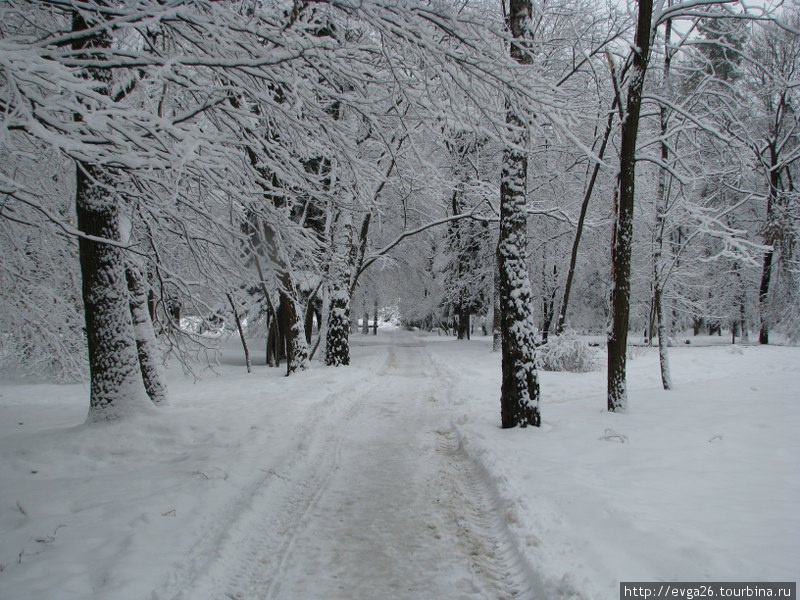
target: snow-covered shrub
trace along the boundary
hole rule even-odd
[[[537,355],[539,366],[542,370],[551,371],[587,372],[597,369],[598,364],[595,350],[585,342],[578,340],[573,332],[568,331],[559,336],[550,336],[546,344],[539,347]]]

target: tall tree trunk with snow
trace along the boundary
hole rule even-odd
[[[501,351],[502,343],[501,320],[500,287],[499,262],[499,255],[496,251],[495,256],[495,266],[493,280],[493,297],[492,314],[493,318],[492,331],[492,351],[497,352]]]
[[[113,420],[147,405],[133,330],[125,272],[125,252],[115,244],[99,242],[95,238],[102,238],[117,242],[121,240],[118,201],[114,194],[114,179],[106,167],[76,160],[75,201],[77,225],[86,237],[79,238],[79,254],[91,383],[89,421]],[[97,28],[97,33],[76,39],[71,47],[86,59],[93,51],[111,48],[111,38],[100,22],[88,22],[82,13],[75,11],[71,24],[75,33]],[[105,70],[88,69],[85,76],[96,84],[97,91],[106,96],[110,95],[111,73]],[[76,121],[82,121],[82,115],[76,115]]]
[[[144,403],[144,389],[134,334],[126,281],[124,251],[117,246],[81,237],[79,243],[82,286],[91,382],[90,403],[90,421],[114,420]],[[78,228],[87,236],[118,241],[120,237],[117,201],[111,189],[113,182],[102,167],[98,168],[83,162],[78,162],[76,176],[76,212]]]
[[[630,70],[625,109],[623,115],[620,154],[620,169],[614,205],[614,219],[612,237],[612,251],[611,322],[608,335],[607,406],[611,412],[624,410],[627,405],[626,354],[630,307],[631,257],[633,234],[633,213],[635,190],[635,155],[643,88],[649,55],[650,37],[653,4],[652,0],[639,0],[639,11],[632,65]]]
[[[531,312],[531,292],[527,268],[527,223],[526,200],[528,135],[523,121],[508,102],[506,121],[511,132],[511,139],[504,149],[501,178],[500,235],[497,253],[499,266],[502,350],[501,423],[503,428],[537,426],[541,423],[539,408],[539,387],[535,356],[535,326]],[[532,5],[530,0],[510,0],[509,26],[513,40],[510,52],[513,59],[521,65],[532,64],[525,40],[529,37],[532,18]]]
[[[352,221],[349,215],[345,213],[341,213],[332,233],[333,241],[331,250],[329,310],[326,338],[325,364],[331,366],[349,365],[350,361],[349,349],[351,284],[352,274],[352,267],[356,254],[353,246],[352,231]]]
[[[760,320],[759,343],[764,345],[769,344],[769,331],[770,327],[769,316],[769,294],[774,254],[774,246],[778,238],[778,230],[776,210],[776,205],[780,187],[781,169],[779,162],[779,151],[777,147],[777,141],[773,138],[769,144],[769,190],[767,200],[766,224],[764,237],[765,244],[773,247],[766,251],[763,258],[762,273],[759,290],[759,306]]]
[[[284,311],[284,332],[286,348],[287,370],[287,375],[306,370],[310,367],[310,352],[305,335],[304,319],[301,311],[292,294],[282,288],[280,295],[281,307]],[[282,278],[285,282],[289,277],[288,273],[284,273]],[[292,283],[292,291],[295,288]]]
[[[659,360],[663,390],[668,390],[672,387],[667,346],[667,335],[663,312],[663,273],[664,269],[662,264],[664,231],[666,224],[666,215],[668,206],[667,173],[666,165],[669,158],[669,148],[666,142],[669,116],[669,108],[664,104],[660,105],[660,126],[661,140],[660,145],[662,165],[659,170],[656,193],[656,214],[654,232],[653,255],[653,304],[656,320],[656,330],[658,337]],[[668,19],[665,25],[665,40],[664,49],[665,53],[663,75],[664,95],[667,100],[671,100],[671,90],[670,69],[672,53],[670,46],[672,20]]]
[[[126,271],[127,286],[130,295],[129,304],[142,379],[145,389],[152,402],[157,405],[166,404],[168,397],[166,383],[158,356],[158,349],[153,324],[148,307],[149,291],[141,270],[133,264],[129,264]]]
[[[289,266],[290,262],[286,256],[279,234],[268,224],[264,223],[264,235],[272,262],[276,265],[279,288],[279,306],[277,323],[278,337],[283,339],[287,363],[287,376],[310,368],[310,352],[309,345],[306,340],[304,312],[297,302],[297,289]]]

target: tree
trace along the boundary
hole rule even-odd
[[[113,171],[110,167],[86,160],[76,160],[75,203],[78,229],[84,234],[79,238],[79,249],[88,352],[91,377],[90,420],[94,421],[115,419],[129,411],[136,410],[141,403],[143,383],[134,335],[125,277],[125,254],[117,244],[121,241],[119,205]],[[103,52],[111,47],[112,40],[104,26],[103,19],[93,14],[75,11],[72,16],[72,28],[75,38],[71,47],[90,62],[94,52]],[[88,69],[85,76],[95,84],[100,96],[111,96],[111,72],[99,69]],[[141,308],[141,295],[137,294],[135,313],[141,320],[148,320]],[[87,106],[87,111],[75,114],[76,121],[84,121],[94,107]],[[162,398],[155,386],[152,390],[156,397]]]
[[[755,122],[760,128],[749,137],[758,170],[763,176],[766,186],[766,211],[762,232],[764,244],[771,248],[764,253],[759,293],[760,330],[758,342],[768,345],[771,319],[770,294],[775,256],[790,259],[796,233],[791,223],[791,205],[797,205],[797,193],[790,167],[800,159],[800,132],[797,113],[798,97],[796,79],[800,70],[800,7],[790,5],[784,12],[785,24],[767,24],[752,36],[752,58],[749,81],[760,105]]]
[[[540,426],[539,385],[535,354],[535,326],[530,309],[532,298],[527,269],[527,214],[526,210],[527,152],[528,136],[526,122],[518,110],[507,101],[506,123],[510,131],[508,144],[503,152],[500,198],[500,234],[497,251],[499,265],[502,354],[501,421],[502,428]],[[532,59],[528,43],[532,20],[532,5],[530,0],[509,0],[508,24],[512,39],[510,49],[511,58],[522,66],[531,65]]]
[[[627,404],[626,369],[626,359],[630,306],[631,258],[633,235],[633,212],[635,192],[636,143],[639,125],[642,96],[649,57],[651,26],[653,5],[652,0],[639,0],[639,11],[630,71],[626,90],[627,98],[619,103],[624,109],[621,126],[620,167],[614,205],[614,218],[612,234],[612,261],[611,324],[608,335],[607,407],[612,412],[624,410]]]

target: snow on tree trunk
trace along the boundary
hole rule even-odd
[[[78,228],[88,237],[79,237],[79,250],[86,331],[90,370],[90,402],[89,421],[95,422],[116,419],[130,413],[140,411],[147,406],[134,334],[125,273],[126,268],[124,251],[118,246],[89,238],[103,238],[116,242],[120,242],[119,200],[114,194],[114,180],[107,167],[78,160],[76,164],[76,184],[75,203]],[[78,36],[72,43],[72,51],[88,53],[110,48],[112,41],[109,32],[100,27],[95,33]],[[97,92],[105,96],[110,94],[112,80],[111,71],[91,68],[85,71],[85,77],[95,84]],[[72,30],[78,33],[85,32],[103,23],[87,22],[83,14],[76,11],[72,17]],[[75,121],[84,121],[85,114],[75,114]]]
[[[304,320],[296,302],[286,291],[281,290],[281,306],[284,311],[284,318],[287,367],[287,375],[306,370],[310,368],[310,355],[309,346],[306,341],[304,324]]]
[[[527,269],[527,217],[524,191],[528,158],[521,152],[511,148],[504,150],[504,163],[501,187],[500,243],[498,247],[498,255],[500,266],[500,288],[502,371],[501,407],[502,427],[540,425],[538,376],[535,360],[535,326],[530,309],[532,298]]]
[[[656,316],[659,354],[659,360],[662,384],[664,390],[670,390],[672,387],[671,374],[669,364],[668,349],[667,351],[668,343],[666,325],[663,316],[663,308],[662,293],[661,288],[657,286],[654,291],[654,300]]]
[[[767,207],[765,237],[765,244],[774,247],[778,236],[776,222],[777,218],[775,206],[780,186],[780,172],[778,150],[774,141],[769,145],[770,160],[769,183],[770,187],[767,200]],[[769,294],[774,254],[774,248],[765,252],[763,259],[762,273],[759,290],[759,308],[760,320],[759,343],[764,345],[769,344]]]
[[[493,304],[492,308],[493,312],[492,333],[492,351],[497,352],[501,351],[502,343],[501,322],[500,291],[499,259],[496,252],[494,277],[493,278]]]
[[[349,365],[350,360],[349,349],[351,283],[352,275],[352,262],[356,258],[352,237],[352,221],[346,213],[340,213],[338,226],[332,234],[333,240],[331,251],[332,255],[332,260],[330,268],[330,277],[331,281],[329,302],[328,325],[326,335],[325,364],[329,366]]]
[[[635,158],[642,94],[649,52],[652,11],[652,0],[640,0],[638,21],[625,110],[623,117],[620,153],[620,169],[617,189],[615,193],[612,245],[611,323],[608,334],[607,408],[612,412],[624,410],[627,405],[626,357],[630,307],[631,265],[631,256],[633,233],[633,212],[635,192]]]
[[[331,366],[349,365],[350,360],[349,349],[350,314],[349,305],[349,296],[346,285],[341,282],[333,283],[330,296],[326,341],[325,364]]]
[[[113,420],[146,406],[145,393],[133,330],[125,273],[125,252],[117,246],[82,237],[78,240],[82,280],[82,288],[90,369],[90,421]],[[120,240],[118,204],[110,189],[111,179],[104,170],[78,161],[76,177],[76,212],[78,227],[85,235],[116,241]]]
[[[130,295],[129,302],[134,334],[143,383],[146,391],[152,402],[157,405],[166,404],[168,399],[167,386],[158,356],[158,348],[150,312],[148,308],[149,291],[141,270],[133,264],[129,264],[126,271],[127,286]]]
[[[501,422],[502,428],[536,426],[541,424],[539,408],[539,387],[535,356],[535,326],[531,312],[531,293],[527,267],[527,223],[526,200],[528,135],[523,122],[508,102],[506,122],[511,132],[511,138],[503,150],[501,184],[500,234],[497,252],[499,266],[502,351]],[[531,58],[523,43],[531,30],[532,8],[530,0],[510,0],[509,23],[514,42],[511,46],[511,57],[521,65],[531,64]]]
[[[668,128],[669,110],[667,106],[662,104],[660,108],[660,130],[661,136],[660,147],[662,164],[659,169],[656,193],[656,214],[654,232],[655,237],[653,245],[653,311],[655,315],[656,327],[658,338],[659,362],[663,389],[668,390],[672,388],[669,364],[666,325],[663,316],[663,305],[664,269],[662,264],[663,250],[663,242],[669,198],[667,188],[667,171],[666,166],[669,159],[669,147],[666,142],[666,137]],[[668,100],[672,97],[671,90],[670,70],[672,51],[670,47],[671,29],[672,20],[668,19],[665,26],[665,43],[664,50],[665,54],[663,75],[664,83],[664,95]],[[651,340],[653,335],[651,330],[650,335]]]

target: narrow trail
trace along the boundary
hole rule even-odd
[[[242,517],[221,552],[218,564],[184,597],[201,598],[315,600],[422,599],[535,598],[535,576],[521,558],[501,519],[502,513],[480,473],[465,454],[449,424],[446,406],[448,374],[433,362],[422,343],[401,336],[387,348],[387,358],[375,377],[337,395],[317,422],[309,425],[304,446],[255,495],[250,512]]]

